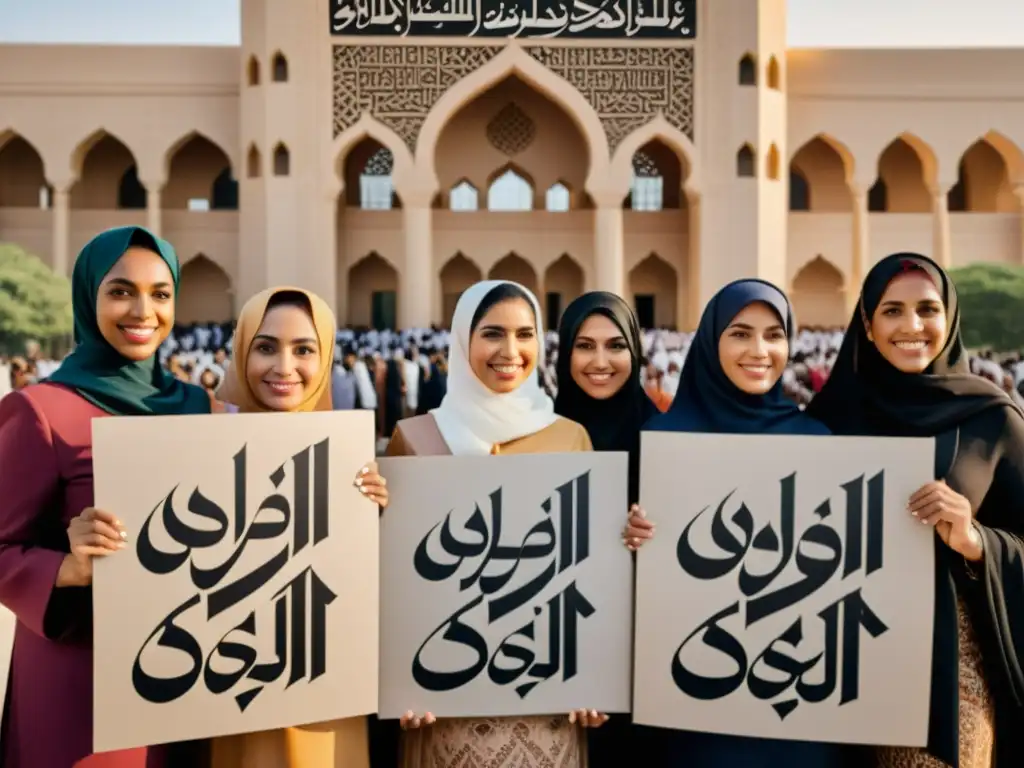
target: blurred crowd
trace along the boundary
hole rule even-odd
[[[386,437],[393,423],[411,413],[423,413],[438,405],[445,392],[447,330],[435,327],[397,331],[347,327],[337,331],[333,395],[334,409],[368,408],[377,411],[379,432]],[[230,359],[232,328],[230,324],[196,324],[176,327],[160,352],[164,363],[176,376],[216,392]],[[804,327],[798,332],[783,382],[788,397],[805,406],[826,382],[843,338],[843,328]],[[645,362],[642,374],[648,394],[663,410],[672,401],[693,334],[666,330],[643,331]],[[48,377],[61,363],[46,356],[37,343],[29,343],[23,356],[0,357],[0,395]],[[1024,358],[1020,352],[1001,355],[983,351],[971,354],[971,370],[1010,391],[1024,395]],[[557,333],[549,331],[546,338],[546,360],[538,375],[549,394],[555,396],[555,367],[559,354]]]

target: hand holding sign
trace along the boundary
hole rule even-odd
[[[59,571],[56,583],[58,587],[77,586],[89,586],[92,582],[92,558],[101,557],[124,548],[127,535],[122,524],[112,513],[90,507],[71,520],[68,529],[70,551]]]
[[[377,462],[373,461],[362,467],[354,480],[355,487],[364,495],[384,509],[388,506],[389,498],[385,479],[379,474]]]
[[[973,524],[973,514],[969,500],[948,486],[943,479],[926,484],[912,495],[908,503],[908,510],[924,524],[933,525],[943,542],[956,552],[971,561],[980,561],[983,555],[980,535]]]
[[[623,533],[623,541],[627,549],[634,553],[647,540],[652,539],[655,531],[655,524],[646,519],[646,512],[637,503],[631,506],[627,523]]]

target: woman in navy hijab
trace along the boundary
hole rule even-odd
[[[782,392],[781,378],[787,364],[794,325],[790,303],[782,291],[770,283],[752,278],[725,285],[706,307],[683,368],[679,387],[670,410],[650,420],[644,430],[705,433],[829,435],[828,428],[805,414]],[[658,768],[836,768],[845,764],[848,748],[841,745],[763,739],[658,729]],[[637,539],[644,541],[638,527]]]

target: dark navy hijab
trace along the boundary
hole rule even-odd
[[[792,308],[784,293],[771,283],[757,279],[743,279],[726,285],[714,296],[705,309],[684,364],[677,392],[669,411],[655,417],[645,426],[645,430],[659,431],[747,434],[792,434],[825,435],[830,433],[822,423],[806,415],[783,393],[781,378],[766,395],[746,394],[730,381],[722,367],[719,355],[719,339],[732,321],[744,308],[756,302],[767,304],[778,316],[787,335],[792,339],[794,332]]]

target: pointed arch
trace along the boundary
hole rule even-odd
[[[126,142],[114,133],[104,128],[99,128],[78,143],[71,154],[71,168],[76,178],[80,177],[83,171],[83,166],[86,159],[96,146],[105,141],[110,140],[124,147],[132,156],[133,163],[135,158]]]
[[[751,52],[747,52],[741,58],[738,63],[738,72],[737,77],[739,86],[756,86],[758,81],[757,74],[757,64],[755,55]]]
[[[272,80],[276,83],[287,83],[289,80],[289,65],[288,60],[281,51],[276,51],[272,58]]]
[[[448,206],[451,211],[460,212],[469,212],[479,210],[479,202],[480,192],[467,178],[462,178],[449,190],[448,197]]]
[[[260,152],[254,143],[250,145],[247,155],[247,177],[251,179],[256,179],[262,177],[262,158]]]
[[[970,145],[961,156],[958,165],[958,182],[948,193],[948,206],[950,211],[1016,213],[1021,204],[1013,190],[1013,173],[1007,155],[1013,158],[1011,143],[1001,141],[1001,149],[987,135],[980,138]]]
[[[360,119],[334,139],[331,150],[334,167],[334,180],[337,186],[333,193],[340,194],[345,176],[345,164],[350,152],[366,138],[371,138],[390,151],[393,159],[392,177],[398,196],[405,201],[406,187],[413,173],[413,156],[405,142],[392,130],[365,112]]]
[[[848,289],[842,272],[829,260],[819,253],[799,269],[791,281],[790,293],[796,320],[800,326],[836,327],[844,325],[849,319],[846,315],[846,293]]]
[[[34,208],[49,207],[49,186],[46,179],[44,163],[41,155],[35,146],[22,136],[9,131],[0,135],[0,208]]]
[[[675,326],[677,318],[678,276],[676,269],[667,261],[655,252],[651,252],[630,269],[627,280],[635,311],[642,328],[662,328]]]
[[[557,328],[563,311],[569,304],[583,293],[585,281],[584,271],[579,263],[568,253],[564,253],[546,268],[544,275],[545,296],[541,298],[545,311],[545,321],[548,328]]]
[[[766,157],[766,175],[769,180],[778,181],[780,178],[780,154],[774,141],[769,147]]]
[[[1011,183],[1016,184],[1024,181],[1024,150],[1014,141],[998,130],[990,130],[982,137],[999,152],[1007,166]]]
[[[876,183],[869,194],[869,209],[878,212],[878,203],[884,198],[884,211],[906,213],[930,213],[932,209],[932,188],[936,185],[937,161],[935,153],[929,145],[913,134],[903,133],[891,140],[878,155]]]
[[[496,170],[487,178],[487,210],[498,212],[529,211],[534,209],[534,197],[536,193],[536,187],[533,178],[515,163],[508,163]]]
[[[739,149],[736,156],[736,172],[738,177],[745,178],[756,178],[757,174],[757,168],[756,153],[751,144],[745,143]]]
[[[284,142],[280,142],[274,147],[273,160],[273,175],[279,177],[286,177],[290,175],[291,166],[290,165],[290,151]]]
[[[537,274],[532,264],[514,252],[510,252],[493,265],[488,273],[488,280],[507,280],[521,284],[536,295],[538,283]]]
[[[212,208],[214,184],[226,173],[229,180],[234,178],[231,159],[223,148],[199,131],[192,131],[175,142],[165,153],[164,160],[166,181],[161,196],[161,205],[166,209],[193,210],[205,200],[207,209]]]
[[[554,212],[558,213],[571,211],[572,205],[572,196],[571,187],[564,181],[558,180],[545,191],[545,210],[549,212]]]
[[[775,55],[770,55],[766,69],[766,80],[768,88],[773,90],[782,91],[781,76],[781,70],[779,62]]]
[[[414,155],[416,164],[425,179],[429,179],[434,191],[441,188],[436,168],[436,147],[444,128],[459,110],[510,75],[515,74],[562,108],[577,125],[587,143],[589,152],[589,168],[585,186],[590,192],[598,179],[606,177],[610,159],[608,140],[594,107],[574,86],[525,52],[518,41],[512,39],[501,52],[487,63],[462,79],[446,91],[430,110],[419,134]]]
[[[818,132],[805,138],[802,142],[791,145],[796,148],[791,152],[789,160],[791,167],[795,167],[807,175],[816,175],[800,162],[810,150],[819,150],[819,154],[827,154],[823,150],[830,150],[838,157],[842,170],[842,181],[848,185],[852,183],[856,169],[854,156],[847,145],[833,135],[825,132]]]
[[[178,294],[176,298],[176,323],[218,323],[231,322],[234,318],[233,293],[230,278],[220,265],[202,253],[194,255],[182,264]]]
[[[258,86],[260,83],[260,66],[258,58],[254,55],[251,55],[248,60],[246,67],[246,79],[249,86]]]
[[[360,327],[371,327],[380,330],[397,328],[399,278],[397,269],[389,260],[376,251],[372,251],[351,266],[348,271],[347,323],[351,326]]]
[[[146,194],[139,180],[137,159],[131,150],[121,139],[104,129],[99,129],[80,142],[71,155],[71,168],[76,181],[70,190],[70,208],[107,210],[121,208],[145,208]]]
[[[459,298],[464,291],[477,282],[483,281],[483,273],[480,267],[475,262],[460,251],[455,253],[442,267],[439,273],[443,308],[443,321],[446,327],[451,327],[451,322]]]
[[[633,157],[642,147],[656,140],[673,150],[677,156],[684,171],[683,189],[688,199],[698,194],[700,183],[699,155],[693,142],[683,133],[673,126],[663,117],[659,115],[654,119],[633,131],[624,138],[617,148],[611,162],[610,175],[611,186],[617,196],[624,198],[629,193],[633,178]]]
[[[198,142],[210,145],[214,149],[218,151],[233,174],[237,173],[236,163],[231,154],[220,141],[213,138],[207,133],[197,130],[191,130],[181,136],[166,148],[163,154],[163,178],[169,178],[173,161],[178,154],[189,145]]]

